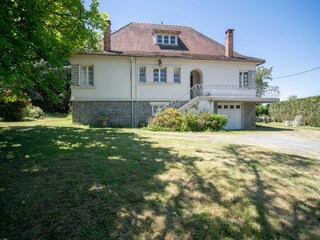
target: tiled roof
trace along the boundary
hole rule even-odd
[[[111,53],[105,52],[105,54],[113,54],[112,52],[115,52],[120,55],[155,57],[167,57],[193,59],[208,59],[228,61],[238,61],[262,63],[265,61],[261,59],[245,56],[234,52],[234,56],[231,58],[225,56],[225,47],[217,42],[204,35],[190,27],[158,24],[134,23],[129,24],[111,34]],[[160,45],[154,43],[153,33],[161,31],[174,32],[178,34],[178,46],[171,45]]]

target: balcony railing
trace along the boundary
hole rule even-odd
[[[250,99],[257,98],[261,99],[266,98],[279,98],[280,93],[279,91],[279,87],[275,86],[270,86],[264,89],[255,89],[241,88],[237,85],[209,85],[197,84],[192,87],[184,92],[176,98],[160,109],[163,110],[169,108],[174,108],[178,109],[180,108],[192,99],[199,97],[212,97],[231,98],[229,99],[236,98]]]

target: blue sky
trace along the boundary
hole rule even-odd
[[[101,11],[106,11],[112,22],[112,32],[131,22],[161,23],[161,20],[165,24],[190,26],[220,43],[224,44],[225,31],[229,28],[235,28],[235,37],[234,42],[236,51],[242,54],[261,58],[266,60],[265,68],[273,66],[273,78],[280,77],[300,72],[320,66],[320,1],[314,0],[242,0],[170,0],[114,0],[107,1],[99,0]],[[311,72],[293,77],[273,80],[270,85],[280,86],[281,100],[285,100],[291,95],[302,97],[313,95],[320,95],[320,69]]]

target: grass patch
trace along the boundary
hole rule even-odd
[[[19,123],[0,123],[0,215],[0,239],[46,239],[50,238],[67,239],[226,239],[320,239],[320,211],[319,160],[303,156],[273,152],[251,146],[241,145],[215,144],[200,138],[166,138],[164,133],[157,133],[144,130],[125,129],[91,128],[84,126],[73,126],[69,119],[51,118]]]

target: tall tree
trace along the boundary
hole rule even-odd
[[[273,67],[267,68],[266,68],[262,66],[258,66],[256,70],[256,83],[257,89],[265,89],[269,86],[269,82],[267,82],[272,80],[272,71]]]
[[[25,89],[31,88],[35,85],[41,85],[45,91],[50,92],[55,86],[58,87],[63,85],[58,78],[54,78],[51,83],[49,79],[43,80],[42,76],[44,69],[39,67],[39,62],[44,61],[49,70],[53,68],[59,71],[67,62],[73,53],[81,51],[96,50],[101,35],[100,33],[105,29],[107,16],[105,12],[99,12],[97,0],[92,0],[90,7],[86,9],[82,0],[2,0],[0,11],[0,27],[1,31],[0,38],[0,96],[9,88],[13,93],[19,94]]]

